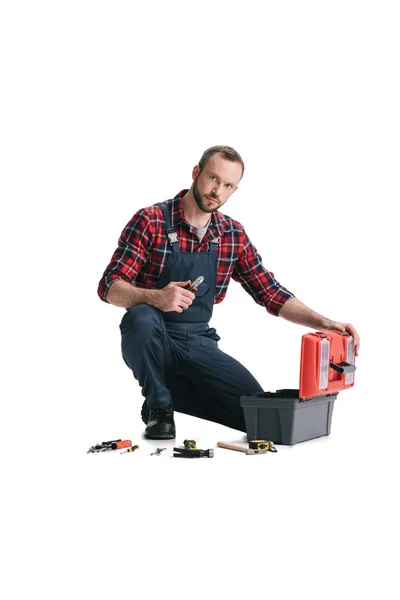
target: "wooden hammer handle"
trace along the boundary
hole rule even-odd
[[[246,453],[247,453],[247,449],[240,446],[238,446],[222,442],[218,442],[217,445],[218,447],[228,449],[239,451]]]

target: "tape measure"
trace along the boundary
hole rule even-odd
[[[195,440],[191,440],[185,439],[184,442],[184,448],[187,450],[193,450],[197,449]]]
[[[277,450],[274,445],[272,441],[262,440],[251,440],[249,443],[249,447],[250,449],[259,450],[265,450],[273,452],[277,452]]]

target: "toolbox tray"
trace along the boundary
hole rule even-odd
[[[293,445],[303,441],[330,435],[333,408],[338,392],[321,395],[308,399],[300,399],[299,390],[289,389],[284,389],[273,392],[261,392],[251,396],[240,396],[240,403],[243,408],[248,441],[258,439],[271,440],[276,444]]]

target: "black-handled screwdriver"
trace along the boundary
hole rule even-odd
[[[135,446],[132,446],[120,454],[122,454],[128,452],[133,452],[140,447],[137,445],[133,445]]]

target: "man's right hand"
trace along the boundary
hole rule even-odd
[[[176,312],[180,313],[189,308],[195,298],[195,294],[191,291],[183,289],[190,281],[190,280],[183,282],[171,282],[165,287],[158,291],[154,298],[153,305],[160,310],[164,312]]]

